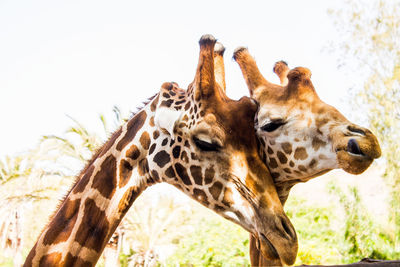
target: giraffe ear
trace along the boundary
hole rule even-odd
[[[164,130],[170,134],[173,139],[174,139],[174,133],[175,127],[180,120],[182,115],[182,111],[181,110],[177,110],[166,107],[158,107],[155,113],[155,119],[154,117],[155,125],[160,128]]]

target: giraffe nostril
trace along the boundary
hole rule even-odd
[[[366,135],[365,131],[359,128],[357,128],[351,125],[350,124],[347,128],[350,132],[360,134],[365,136]]]
[[[292,226],[287,222],[288,221],[284,218],[281,219],[282,226],[285,231],[289,236],[292,240],[296,239],[296,234]]]
[[[351,138],[348,142],[347,147],[347,151],[353,154],[360,155],[364,155],[361,150],[359,146],[359,145],[355,139]]]

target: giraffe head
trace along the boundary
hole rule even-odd
[[[274,70],[278,75],[281,81],[281,85],[272,84],[265,79],[259,71],[254,59],[245,48],[237,48],[234,54],[234,58],[241,68],[252,97],[261,104],[256,119],[256,130],[263,149],[264,158],[276,183],[288,181],[305,181],[333,169],[340,168],[347,172],[354,174],[359,174],[366,170],[374,160],[382,154],[376,137],[367,129],[359,126],[347,120],[338,110],[322,101],[318,96],[311,81],[311,72],[308,68],[298,67],[290,70],[284,61],[276,63]]]
[[[151,176],[156,177],[173,185],[204,205],[226,218],[240,225],[259,238],[261,251],[265,251],[265,257],[280,260],[286,264],[293,264],[297,253],[297,237],[294,229],[284,212],[269,172],[259,156],[256,136],[254,132],[254,119],[258,106],[251,98],[244,97],[237,101],[231,100],[225,95],[221,80],[217,79],[214,67],[214,48],[216,41],[211,35],[205,35],[200,40],[200,55],[195,79],[186,90],[179,89],[175,83],[167,83],[163,85],[155,109],[154,123],[155,141],[150,143],[148,162]]]

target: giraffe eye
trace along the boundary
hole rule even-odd
[[[200,139],[196,137],[193,137],[193,140],[195,144],[200,150],[205,151],[219,151],[221,147],[219,144],[213,143],[208,142]]]
[[[270,122],[261,127],[261,130],[268,132],[272,132],[274,131],[283,125],[287,123],[286,122],[280,119],[279,119]]]

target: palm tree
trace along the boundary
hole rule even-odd
[[[67,129],[63,136],[49,135],[43,136],[36,147],[26,152],[17,155],[13,157],[7,156],[0,160],[0,248],[8,256],[12,257],[14,261],[14,266],[22,266],[22,248],[25,243],[29,246],[33,245],[34,240],[49,216],[51,210],[55,208],[58,201],[61,197],[70,187],[76,174],[90,158],[92,154],[103,142],[99,135],[90,132],[80,123],[72,117],[73,125]],[[123,122],[120,110],[114,106],[114,124],[115,128]],[[110,128],[104,115],[99,115],[106,135],[110,133]],[[24,225],[24,220],[30,223]]]
[[[192,213],[192,208],[188,202],[179,202],[176,198],[172,196],[171,191],[175,189],[178,194],[181,193],[171,186],[164,184],[147,189],[134,204],[125,219],[125,239],[135,253],[130,258],[129,266],[144,266],[149,267],[156,266],[159,261],[168,257],[172,252],[181,239],[189,232],[194,229],[186,223],[190,220]]]

